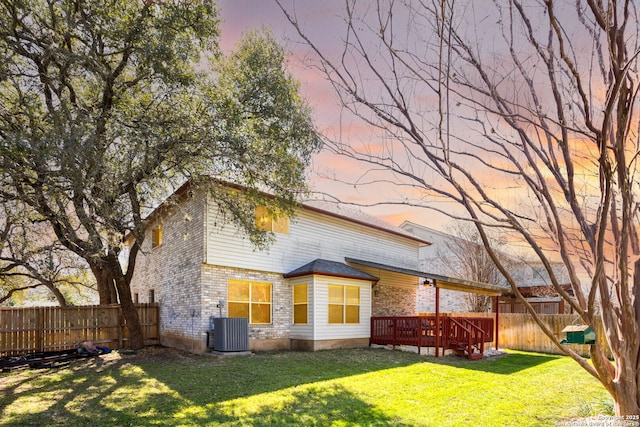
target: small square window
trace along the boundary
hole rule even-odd
[[[360,321],[360,288],[356,286],[328,285],[328,322],[331,324],[358,324]]]
[[[260,206],[255,209],[255,224],[260,230],[283,234],[289,234],[289,224],[290,222],[288,216],[283,216],[275,218],[269,213],[265,207]]]

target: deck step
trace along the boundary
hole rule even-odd
[[[483,358],[483,353],[475,353],[473,352],[469,354],[467,350],[467,347],[460,344],[456,345],[453,343],[454,344],[450,344],[448,348],[454,351],[462,357],[466,358],[470,360],[478,360],[482,358]]]

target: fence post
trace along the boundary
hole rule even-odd
[[[44,308],[39,306],[36,310],[36,338],[35,342],[36,346],[36,352],[43,352],[44,350],[44,313],[43,315]]]

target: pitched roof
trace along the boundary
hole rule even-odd
[[[421,278],[429,279],[433,282],[434,286],[439,288],[491,295],[499,295],[510,289],[506,286],[498,285],[455,278],[440,275],[428,272],[383,264],[375,262],[350,258],[346,257],[345,261],[350,263],[394,272]]]
[[[340,262],[331,261],[323,259],[316,259],[308,263],[283,275],[286,278],[291,278],[315,274],[316,275],[322,275],[338,277],[373,281],[377,282],[379,278],[364,272]]]
[[[431,245],[432,243],[421,237],[407,231],[400,227],[391,224],[377,217],[370,215],[351,205],[316,199],[307,199],[302,202],[302,209],[305,210],[318,212],[327,215],[342,219],[371,228],[393,234],[405,238],[413,240],[423,245]]]
[[[431,242],[427,241],[396,226],[390,224],[376,217],[367,214],[359,210],[346,205],[315,199],[302,200],[301,207],[302,210],[312,211],[344,220],[374,229],[412,240],[422,245],[431,245]],[[187,180],[184,184],[150,213],[145,219],[151,220],[155,217],[161,215],[168,205],[170,205],[169,200],[188,193],[193,184],[191,180]],[[248,189],[242,185],[210,178],[209,182],[243,191]]]

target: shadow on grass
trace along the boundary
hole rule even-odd
[[[560,356],[540,354],[515,352],[477,360],[468,360],[456,355],[450,355],[439,358],[434,357],[429,359],[430,362],[456,367],[469,370],[486,372],[497,374],[508,375],[523,371],[560,358]]]
[[[204,356],[182,355],[178,358],[167,359],[160,357],[142,360],[127,358],[101,366],[87,364],[63,370],[35,371],[0,379],[0,426],[48,426],[181,425],[251,426],[272,425],[326,425],[336,422],[346,425],[403,425],[340,386],[319,386],[318,382],[384,369],[406,366],[422,361],[415,355],[365,350],[310,353],[285,353],[263,354],[248,358],[216,359]],[[263,405],[258,395],[284,390],[275,404]]]
[[[335,386],[329,389],[311,387],[298,391],[294,391],[281,406],[263,406],[254,412],[244,415],[240,421],[228,415],[229,408],[222,404],[209,405],[207,413],[202,416],[189,420],[195,425],[201,425],[210,423],[233,426],[237,425],[262,426],[325,426],[332,425],[373,426],[408,426],[398,420],[390,417],[380,410],[368,404],[357,396],[341,386]]]

